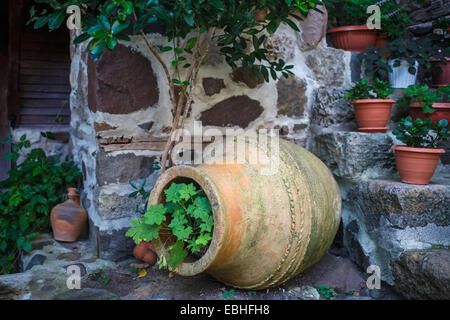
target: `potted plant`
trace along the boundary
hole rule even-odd
[[[431,69],[431,64],[429,60],[431,47],[430,42],[425,40],[413,40],[400,38],[390,42],[388,49],[389,54],[388,57],[389,61],[388,63],[390,68],[389,79],[390,83],[393,88],[405,88],[416,83],[417,74],[419,65],[427,69]]]
[[[450,19],[443,17],[433,22],[433,33],[430,37],[434,46],[433,49],[433,54],[429,61],[432,63],[432,87],[442,87],[450,85],[450,44]]]
[[[394,91],[387,83],[377,78],[374,84],[369,84],[366,79],[362,79],[346,92],[345,98],[351,101],[354,107],[356,117],[359,127],[359,132],[385,132],[390,128],[386,127],[390,117],[392,105],[396,101],[386,98]]]
[[[331,38],[334,48],[363,53],[367,51],[367,47],[375,45],[377,34],[376,29],[369,29],[367,25],[368,14],[366,13],[367,7],[371,5],[372,0],[350,0],[348,1],[342,1],[336,4],[329,12],[330,19],[334,19],[340,27],[333,28],[327,31]]]
[[[437,149],[439,142],[446,139],[450,136],[448,130],[448,120],[442,120],[438,122],[433,122],[430,117],[424,120],[419,119],[413,120],[410,116],[403,119],[397,124],[397,129],[392,132],[397,139],[406,144],[406,146],[394,145],[392,148],[395,152],[397,168],[399,172],[401,180],[406,183],[424,185],[428,184],[435,171],[439,161],[441,154],[445,153],[445,149]]]
[[[450,121],[450,105],[449,101],[450,93],[450,86],[441,87],[436,90],[433,90],[426,85],[422,86],[412,85],[404,89],[405,96],[398,100],[401,106],[409,106],[409,112],[413,119],[418,119],[431,118],[433,122],[439,121],[443,119]]]

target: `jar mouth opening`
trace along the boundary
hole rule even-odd
[[[193,183],[199,186],[205,193],[211,205],[212,212],[214,219],[214,225],[212,233],[212,238],[205,253],[198,258],[190,254],[183,263],[179,265],[175,271],[180,275],[191,276],[198,274],[206,270],[212,263],[215,259],[224,240],[224,227],[222,210],[223,206],[220,205],[220,200],[214,183],[199,170],[193,167],[182,166],[178,166],[169,169],[160,177],[151,194],[148,205],[164,203],[165,196],[164,192],[173,182],[178,183]],[[166,254],[166,248],[171,244],[162,242],[160,237],[154,241],[154,246],[158,256]]]

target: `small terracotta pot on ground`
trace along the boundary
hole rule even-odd
[[[362,26],[346,26],[335,28],[328,30],[328,34],[330,34],[332,43],[335,48],[342,49],[348,51],[352,51],[356,52],[365,53],[370,45],[374,46],[377,38],[377,34],[375,29],[370,29],[364,25]]]
[[[444,149],[414,148],[403,146],[393,146],[392,148],[395,152],[396,162],[400,177],[403,182],[411,184],[426,185],[428,184],[436,169],[439,162],[440,155],[446,152]]]
[[[433,65],[433,67],[439,67],[442,71],[442,73],[439,73],[437,69],[432,75],[432,86],[435,87],[444,87],[450,85],[450,58],[446,57],[447,64],[444,64],[441,60],[435,59],[430,59],[430,60]]]
[[[391,99],[365,99],[361,100],[353,101],[352,103],[354,107],[356,119],[358,123],[359,127],[359,131],[364,132],[385,132],[390,128],[386,127],[386,126],[390,118],[391,113],[392,105],[396,101]]]
[[[147,263],[151,265],[155,264],[157,260],[157,257],[151,242],[142,241],[134,248],[133,253],[136,259],[138,259]]]
[[[53,233],[55,240],[65,242],[76,242],[86,224],[87,218],[87,213],[80,205],[80,198],[75,188],[69,188],[68,193],[68,200],[56,206],[52,209],[50,217]]]
[[[418,118],[422,119],[423,120],[426,118],[431,118],[433,122],[442,120],[443,119],[450,121],[450,103],[434,103],[433,102],[432,107],[436,109],[436,111],[432,113],[426,113],[428,114],[423,113],[422,108],[418,102],[415,102],[410,105],[409,110],[410,115],[414,120]]]

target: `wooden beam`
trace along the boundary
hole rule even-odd
[[[22,14],[23,0],[9,0],[9,28],[8,33],[9,37],[8,50],[8,87],[7,91],[8,103],[8,117],[10,120],[13,127],[19,124],[20,118],[19,95],[18,97],[19,89],[20,53],[20,41],[23,21],[22,20]]]

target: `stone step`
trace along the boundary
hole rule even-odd
[[[398,178],[398,173],[396,168],[395,155],[391,148],[394,145],[399,143],[389,131],[386,133],[365,133],[350,131],[339,131],[325,130],[320,134],[315,136],[312,146],[312,152],[321,159],[338,179],[343,179],[352,182],[369,179]],[[436,173],[442,173],[446,172],[450,174],[450,141],[441,145],[448,151],[441,157],[441,161]]]
[[[343,220],[344,242],[349,251],[350,257],[364,269],[373,264],[381,267],[381,279],[394,286],[395,281],[391,268],[391,263],[399,259],[402,254],[408,250],[427,249],[437,246],[450,247],[450,183],[450,177],[437,175],[433,179],[433,184],[423,186],[406,184],[395,180],[374,180],[360,181],[343,190]]]
[[[426,250],[418,250],[405,252],[401,255],[399,260],[394,261],[391,266],[393,275],[395,278],[395,290],[406,298],[415,300],[422,299],[449,300],[450,284],[450,250],[442,248],[434,248]]]

